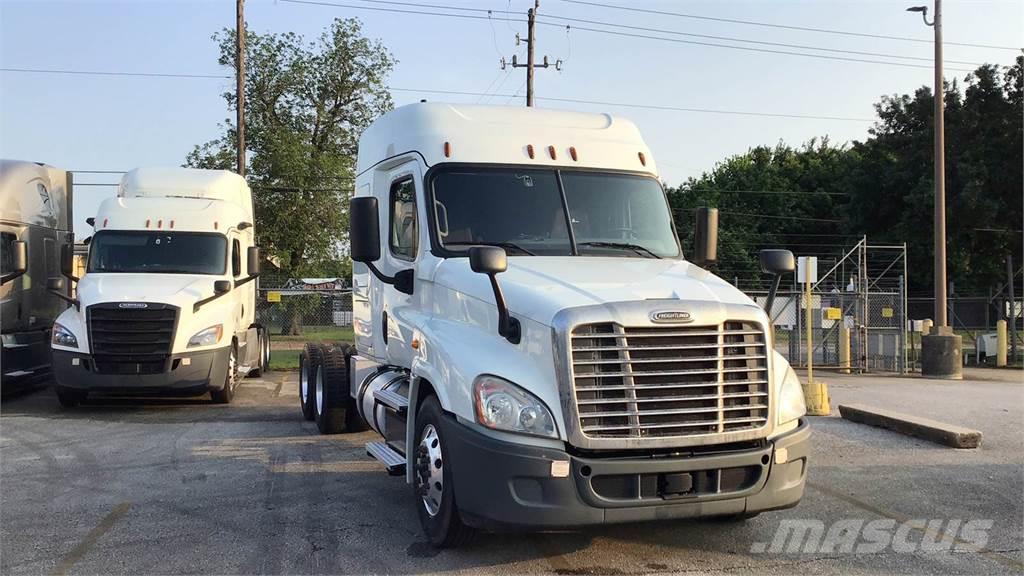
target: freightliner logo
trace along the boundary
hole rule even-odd
[[[148,308],[148,304],[146,303],[124,302],[119,304],[119,308],[141,309]]]
[[[650,318],[652,322],[659,323],[688,323],[692,321],[690,313],[683,311],[672,310],[674,311],[658,311],[651,313]]]

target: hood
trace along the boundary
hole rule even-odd
[[[83,307],[98,303],[131,301],[138,302],[166,303],[181,307],[190,307],[198,300],[213,295],[213,283],[221,277],[203,275],[151,274],[101,273],[90,273],[82,277],[77,287],[78,295]]]
[[[649,300],[673,300],[713,302],[725,305],[757,306],[748,296],[718,277],[688,262],[680,260],[604,257],[544,257],[523,256],[508,258],[508,270],[497,277],[509,308],[513,313],[550,326],[555,315],[562,309],[606,303]],[[486,276],[472,272],[467,258],[449,258],[439,264],[435,277],[435,283],[487,302],[494,302],[492,289]]]

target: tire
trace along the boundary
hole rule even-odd
[[[228,364],[223,387],[218,390],[211,390],[211,398],[214,403],[221,404],[228,404],[232,401],[238,380],[237,345],[233,343],[229,350]]]
[[[315,381],[316,371],[322,361],[323,349],[319,344],[306,343],[299,357],[299,391],[300,407],[305,420],[312,422],[315,418],[314,406],[315,398]]]
[[[346,416],[348,404],[349,382],[347,363],[347,348],[335,347],[327,347],[323,350],[322,361],[315,373],[314,409],[317,426],[321,434],[337,434],[346,430]]]
[[[259,352],[256,357],[256,367],[249,371],[248,378],[259,378],[266,370],[266,365],[263,361],[263,346],[266,342],[266,334],[264,334],[262,328],[256,328],[256,345],[259,349]]]
[[[467,543],[476,532],[462,522],[455,499],[452,468],[447,447],[443,435],[441,423],[442,411],[436,396],[429,396],[421,404],[416,416],[415,437],[416,441],[413,492],[416,507],[425,534],[432,545],[439,548],[453,548]]]
[[[55,389],[58,401],[62,408],[68,409],[76,407],[85,401],[89,392],[84,390],[55,385]]]

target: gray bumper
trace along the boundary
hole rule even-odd
[[[595,458],[573,455],[561,450],[525,446],[496,440],[448,418],[443,427],[454,471],[455,494],[461,514],[468,524],[483,528],[556,528],[611,523],[733,515],[793,507],[802,499],[806,475],[810,430],[805,419],[796,429],[769,442],[726,451],[685,456],[650,457],[646,455]],[[552,477],[552,461],[569,461],[569,477]]]
[[[230,347],[224,347],[219,349],[170,355],[166,370],[155,374],[106,374],[97,372],[97,366],[89,354],[53,350],[53,371],[57,384],[64,387],[103,392],[128,393],[193,393],[200,394],[210,389],[221,389],[225,383]]]

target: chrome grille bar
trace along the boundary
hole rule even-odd
[[[614,323],[586,324],[572,329],[570,358],[577,411],[581,430],[585,436],[593,438],[634,438],[687,436],[758,429],[767,425],[769,405],[767,339],[759,324],[747,321],[727,321],[715,326],[673,327],[652,326],[626,327]]]

